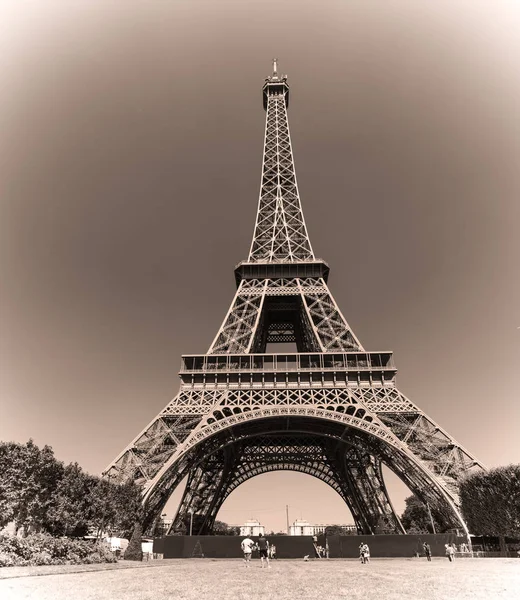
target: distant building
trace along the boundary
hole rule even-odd
[[[313,527],[308,521],[300,519],[301,520],[295,520],[291,526],[290,524],[288,535],[299,536],[305,536],[314,535],[313,531]]]
[[[159,524],[159,532],[157,532],[161,535],[166,535],[166,534],[170,529],[173,523],[173,518],[162,518]]]
[[[243,524],[240,528],[240,536],[257,536],[265,534],[265,527],[259,523],[260,522],[256,520],[252,519]]]
[[[288,535],[303,536],[313,536],[325,533],[325,529],[332,524],[323,524],[311,525],[308,521],[300,519],[301,520],[295,520],[293,524],[289,528]],[[351,524],[344,525],[339,525],[339,527],[343,527],[346,531],[357,531],[356,526]]]

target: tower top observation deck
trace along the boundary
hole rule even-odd
[[[278,72],[278,58],[273,58],[273,71],[272,75],[266,78],[263,88],[263,102],[264,110],[267,110],[267,105],[269,96],[274,95],[283,95],[285,98],[285,104],[288,109],[289,102],[289,87],[287,83],[287,75],[280,75]]]

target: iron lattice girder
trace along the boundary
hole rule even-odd
[[[276,470],[295,470],[313,475],[325,481],[330,485],[346,500],[341,487],[329,463],[326,448],[326,439],[308,434],[297,434],[290,432],[271,434],[267,433],[261,434],[241,446],[240,459],[234,471],[233,476],[223,496],[222,501],[226,499],[235,488],[255,475],[265,472]]]
[[[238,421],[233,425],[221,429],[218,434],[207,438],[205,442],[184,453],[178,469],[168,470],[168,476],[160,478],[160,485],[154,488],[148,498],[150,504],[159,514],[162,509],[159,499],[167,497],[171,481],[177,482],[192,468],[199,468],[201,463],[208,460],[209,456],[231,445],[237,452],[244,440],[257,436],[265,436],[267,431],[287,433],[296,430],[312,436],[321,435],[342,444],[347,442],[359,449],[361,454],[371,453],[374,457],[371,473],[357,466],[355,470],[350,466],[350,475],[341,474],[341,452],[336,452],[337,462],[334,466],[338,477],[349,484],[346,490],[349,506],[361,531],[373,534],[375,526],[388,530],[400,531],[400,524],[389,502],[380,469],[382,461],[386,464],[408,484],[411,490],[427,501],[438,514],[443,516],[446,526],[460,526],[460,519],[455,516],[457,512],[440,487],[433,482],[430,474],[393,447],[372,436],[368,430],[364,432],[356,428],[345,428],[341,422],[317,421],[311,416],[304,417],[300,414],[289,417],[285,416],[274,418],[272,414],[265,420],[242,422]],[[215,503],[213,498],[211,504],[217,510],[221,503]],[[211,523],[203,514],[200,522]],[[208,505],[213,496],[206,496]],[[218,481],[215,475],[210,481]],[[265,464],[265,473],[270,468]],[[292,470],[300,470],[296,465]],[[325,478],[319,477],[325,481],[330,484]]]
[[[353,445],[340,458],[336,463],[337,469],[344,472],[344,478],[350,488],[351,494],[348,504],[356,522],[359,531],[369,534],[381,532],[404,533],[404,529],[390,501],[383,478],[381,457],[367,453],[367,448]]]
[[[104,474],[119,481],[134,480],[142,484],[146,527],[150,528],[178,484],[187,476],[189,483],[179,510],[179,519],[191,508],[197,511],[197,528],[210,528],[225,496],[242,481],[267,469],[281,468],[304,469],[333,486],[347,502],[360,529],[372,533],[376,522],[396,531],[401,527],[388,499],[381,470],[383,463],[396,473],[417,496],[428,502],[445,523],[464,525],[458,506],[458,484],[467,473],[484,467],[395,387],[396,372],[390,352],[365,352],[335,302],[327,284],[329,268],[323,260],[315,258],[306,229],[297,186],[287,115],[289,88],[285,77],[280,78],[275,71],[262,88],[266,120],[261,184],[256,223],[248,260],[235,268],[237,290],[227,314],[206,356],[183,356],[180,392],[110,465]],[[251,462],[244,459],[244,449],[253,437],[264,440],[279,429],[286,435],[307,435],[308,444],[298,455],[285,453],[270,460],[267,453]],[[267,342],[296,341],[298,354],[266,354]],[[317,445],[327,452],[311,464]]]
[[[394,532],[398,532],[400,523],[394,514],[388,499],[383,500],[381,494],[387,494],[382,482],[377,481],[379,474],[366,468],[374,459],[368,455],[365,447],[362,451],[357,449],[357,459],[363,452],[364,466],[356,472],[357,478],[353,480],[349,472],[353,465],[352,459],[343,448],[347,443],[344,439],[340,444],[342,450],[338,453],[338,444],[326,437],[302,433],[298,438],[287,432],[284,436],[261,438],[261,443],[246,447],[249,451],[238,465],[223,500],[239,485],[254,476],[273,470],[290,470],[302,472],[314,476],[328,484],[344,499],[355,518],[358,529],[366,533],[374,533],[373,525],[383,519]],[[370,497],[358,498],[355,489],[359,484],[382,492],[378,495],[379,505],[375,506]],[[370,513],[373,517],[367,521],[365,517]],[[266,446],[265,440],[271,443]],[[359,510],[361,503],[364,509]]]
[[[114,460],[104,472],[105,476],[120,482],[131,480],[143,485],[150,481],[175,451],[189,436],[204,415],[182,414],[176,414],[170,415],[165,412],[159,414],[145,430],[135,438],[131,444]]]
[[[168,481],[172,474],[158,477],[160,468],[172,458],[175,451],[188,452],[209,434],[203,430],[213,428],[211,433],[216,434],[227,429],[231,430],[254,410],[259,411],[264,420],[278,415],[317,416],[321,415],[347,425],[353,425],[392,444],[396,448],[404,447],[419,459],[425,472],[417,472],[411,477],[410,465],[395,450],[386,456],[386,464],[401,476],[412,489],[449,518],[453,511],[446,509],[446,504],[435,490],[439,486],[453,502],[457,502],[456,490],[459,479],[471,469],[482,467],[466,451],[459,446],[394,387],[382,388],[368,385],[349,388],[311,388],[307,386],[281,389],[269,387],[238,389],[212,389],[205,383],[205,389],[193,389],[184,385],[178,398],[167,406],[159,417],[167,427],[149,427],[156,436],[159,431],[166,445],[161,449],[156,437],[154,445],[150,445],[151,435],[139,436],[137,441],[146,439],[145,445],[137,444],[123,455],[113,472],[123,478],[132,476],[142,481],[150,491],[163,478]],[[170,431],[181,429],[185,440],[176,447],[172,445]],[[190,419],[173,413],[187,411],[188,407],[198,414]],[[325,369],[325,358],[335,361],[340,357],[324,355],[320,357],[320,369]],[[179,466],[177,483],[188,473]],[[149,508],[163,509],[157,497]],[[367,515],[363,516],[358,512],[357,519],[366,526]],[[240,358],[251,363],[256,357],[248,355]],[[163,500],[167,500],[168,492],[163,490]],[[234,357],[216,357],[232,361]],[[362,354],[358,353],[355,357],[358,362]],[[187,427],[194,427],[190,436]],[[227,424],[222,427],[217,426],[227,420]],[[305,355],[297,355],[305,362]],[[349,353],[344,356],[348,363]],[[449,445],[453,451],[446,452]]]
[[[210,354],[245,354],[256,351],[264,352],[267,339],[264,325],[270,321],[269,316],[276,310],[279,303],[275,298],[282,296],[292,298],[294,319],[301,327],[299,352],[305,352],[319,350],[323,352],[346,351],[358,351],[363,349],[335,302],[324,279],[320,278],[289,279],[241,280],[229,310],[208,352]]]
[[[260,428],[271,427],[270,420],[277,418],[288,418],[297,417],[300,422],[305,419],[321,429],[324,427],[322,419],[329,421],[340,427],[353,427],[369,436],[367,439],[378,439],[386,448],[384,462],[395,472],[421,497],[425,498],[440,512],[444,511],[447,522],[454,523],[454,515],[459,514],[456,509],[456,498],[446,484],[446,480],[438,476],[430,469],[431,461],[427,463],[413,453],[413,449],[399,441],[377,418],[375,414],[361,407],[347,407],[339,405],[334,408],[329,404],[326,409],[316,406],[305,406],[289,405],[285,407],[279,403],[252,409],[244,402],[237,402],[237,406],[220,406],[202,420],[198,427],[178,451],[177,457],[173,457],[147,486],[148,491],[146,497],[151,509],[162,510],[159,499],[167,496],[171,477],[175,475],[177,483],[185,474],[191,452],[199,452],[202,447],[203,457],[209,453],[204,444],[207,440],[220,439],[220,435],[229,435],[232,443],[237,441],[236,428],[244,426],[248,421],[254,419],[255,424]],[[326,399],[326,394],[322,394],[322,401]]]
[[[261,187],[255,229],[248,262],[278,262],[313,261],[314,256],[307,232],[300,201],[296,178],[287,114],[288,85],[278,87],[270,87],[266,92],[266,120]]]
[[[291,439],[287,439],[287,435],[278,434],[275,440],[272,435],[260,435],[251,439],[242,438],[232,445],[233,455],[228,457],[227,478],[211,466],[214,455],[223,455],[229,447],[219,448],[211,455],[207,457],[208,448],[204,452],[205,458],[196,470],[212,472],[212,487],[202,490],[206,494],[204,503],[195,508],[190,502],[190,487],[189,482],[172,528],[182,527],[190,510],[198,514],[198,534],[210,531],[217,513],[223,502],[236,487],[253,476],[275,470],[295,470],[316,476],[333,486],[341,494],[341,489],[336,483],[333,472],[327,467],[321,444],[311,440],[311,436],[306,436],[305,440],[300,436],[291,435]]]
[[[369,454],[367,447],[354,437],[337,442],[326,436],[308,432],[277,431],[270,433],[261,432],[257,434],[249,432],[235,436],[233,444],[233,455],[223,458],[230,446],[224,445],[208,455],[210,448],[204,448],[204,458],[192,472],[195,476],[189,480],[172,529],[185,530],[189,513],[194,512],[194,533],[204,534],[210,531],[218,511],[229,494],[240,485],[254,476],[276,470],[290,470],[309,474],[327,483],[340,495],[350,508],[359,530],[367,534],[374,533],[380,528],[393,532],[403,532],[402,527],[390,504],[380,469],[380,459]],[[195,479],[201,478],[202,473],[212,473],[201,486]],[[227,464],[227,476],[223,477],[223,464]],[[354,471],[356,480],[351,480]]]

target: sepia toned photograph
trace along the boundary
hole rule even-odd
[[[346,598],[350,600],[513,600],[520,597],[520,234],[520,3],[509,0],[277,0],[4,0],[0,4],[0,546],[0,599],[5,600],[226,600]]]

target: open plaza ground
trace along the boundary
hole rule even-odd
[[[273,562],[271,569],[260,569],[260,560],[253,560],[248,570],[239,559],[174,559],[144,563],[121,562],[116,565],[99,565],[52,567],[5,568],[0,570],[0,599],[5,600],[86,600],[118,599],[131,600],[195,600],[208,599],[223,600],[276,599],[280,600],[348,598],[352,600],[412,600],[488,600],[505,599],[512,600],[520,598],[520,559],[460,559],[450,564],[446,558],[435,558],[429,563],[424,559],[373,559],[369,565],[361,565],[358,561],[339,559],[327,561],[280,560]]]

